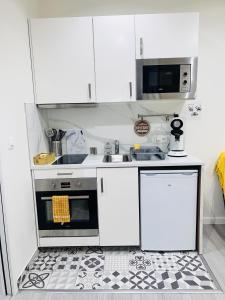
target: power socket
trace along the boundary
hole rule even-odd
[[[199,116],[199,115],[202,110],[202,108],[201,104],[195,103],[197,104],[193,103],[190,103],[192,104],[188,104],[188,111],[191,117],[195,117]]]
[[[160,135],[156,136],[156,139],[155,140],[157,144],[167,143],[168,139],[168,137],[164,135]]]

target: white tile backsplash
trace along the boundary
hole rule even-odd
[[[40,114],[45,121],[45,124],[56,129],[60,128],[64,130],[75,127],[81,128],[84,130],[88,149],[92,146],[97,147],[99,153],[104,153],[104,145],[107,141],[112,142],[116,139],[118,139],[120,143],[120,148],[121,152],[127,152],[133,143],[140,143],[146,145],[156,145],[157,141],[156,137],[159,135],[168,137],[170,132],[170,122],[166,122],[164,117],[145,118],[149,121],[151,128],[150,133],[144,137],[140,137],[136,135],[133,129],[134,123],[138,118],[138,114],[179,113],[182,111],[184,101],[163,101],[161,100],[156,102],[150,101],[144,101],[132,103],[121,103],[99,104],[97,106],[89,107],[81,107],[58,109],[41,109]],[[168,142],[166,142],[157,144],[166,151]]]

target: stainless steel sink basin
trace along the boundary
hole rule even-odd
[[[114,155],[105,155],[103,159],[103,162],[108,162],[108,163],[112,162],[114,163],[118,162],[119,163],[124,162],[128,162],[132,161],[132,159],[130,155],[126,154],[120,155],[119,153],[118,155],[116,154]]]
[[[155,146],[142,146],[141,149],[136,151],[133,147],[131,148],[130,149],[131,155],[135,160],[140,161],[157,160],[165,160],[166,156],[166,153],[162,151],[159,147]]]

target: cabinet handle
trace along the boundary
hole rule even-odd
[[[129,82],[129,88],[130,94],[130,98],[132,98],[132,82]]]
[[[89,100],[90,99],[92,98],[91,86],[91,83],[88,84]]]
[[[101,193],[105,192],[104,191],[103,182],[103,178],[101,178]]]
[[[58,176],[63,175],[73,175],[73,172],[58,172],[57,174]]]
[[[143,38],[140,38],[140,56],[143,56]]]

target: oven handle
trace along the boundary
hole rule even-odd
[[[69,196],[69,200],[83,199],[87,199],[91,198],[87,195],[83,195],[81,196]],[[41,200],[45,201],[48,200],[52,200],[52,197],[41,197]]]

